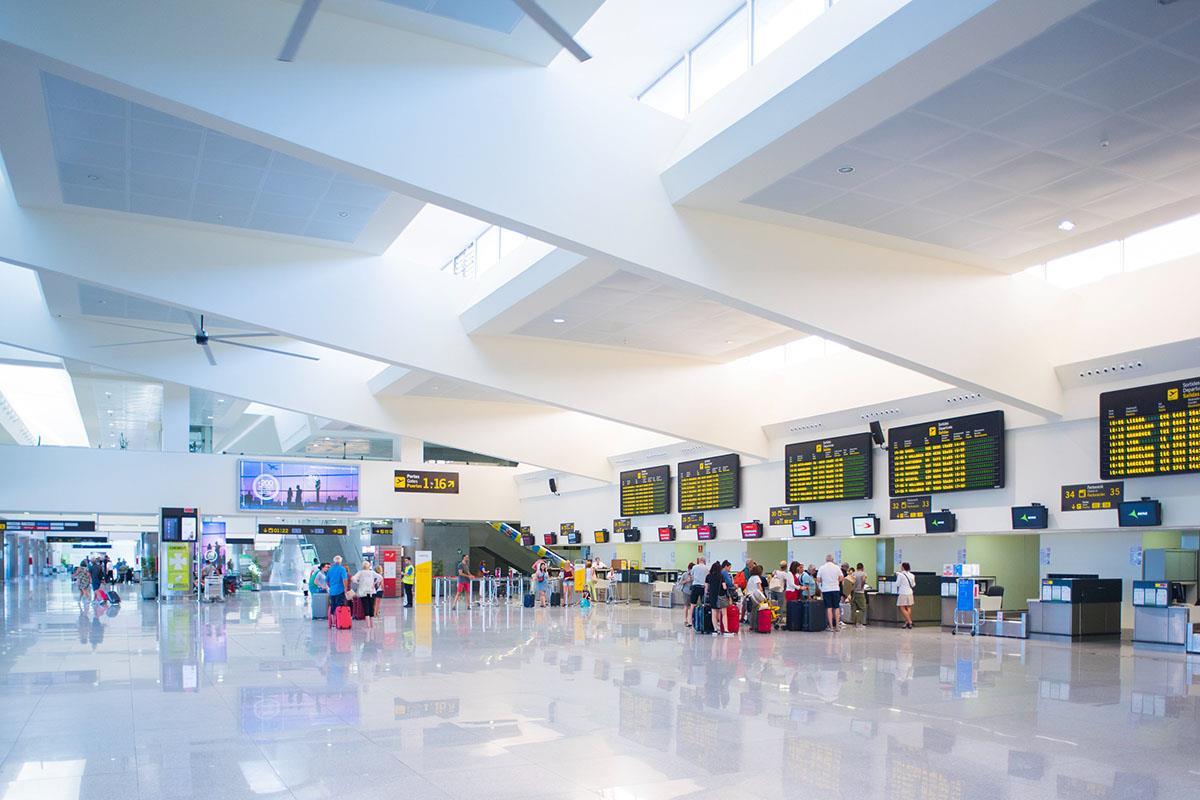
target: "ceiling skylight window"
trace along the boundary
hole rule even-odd
[[[748,27],[749,23],[749,3],[736,11],[691,52],[691,108],[697,108],[747,70],[750,64]]]
[[[754,4],[754,59],[756,63],[764,58],[822,14],[827,8],[826,0],[756,0]]]
[[[1124,242],[1124,271],[1134,271],[1165,263],[1196,254],[1200,249],[1200,214],[1130,236]]]
[[[443,265],[443,271],[465,278],[474,278],[495,266],[503,259],[513,253],[527,243],[535,243],[542,246],[533,249],[530,255],[534,258],[539,257],[550,251],[552,247],[518,232],[492,225],[468,242],[461,251]]]
[[[0,390],[11,408],[26,426],[36,442],[46,445],[88,447],[89,442],[70,376],[60,363],[58,365],[36,366],[12,364],[0,364]]]
[[[1121,241],[1115,241],[1058,259],[1046,263],[1046,281],[1061,288],[1071,288],[1100,280],[1107,276],[1121,273],[1122,245]]]

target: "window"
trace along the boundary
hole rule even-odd
[[[1074,254],[1047,262],[1046,267],[1046,281],[1061,288],[1070,288],[1093,282],[1122,271],[1122,242],[1115,241]]]
[[[744,4],[707,38],[692,50],[691,59],[690,109],[695,110],[749,68],[749,8]]]
[[[1164,263],[1195,254],[1200,248],[1200,215],[1198,215],[1155,228],[1129,237],[1125,240],[1124,267],[1126,271],[1133,271]]]
[[[754,0],[754,26],[753,59],[756,64],[822,14],[827,9],[826,0]]]
[[[687,115],[687,59],[681,59],[637,99],[665,113],[681,118]]]

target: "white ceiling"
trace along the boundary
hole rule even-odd
[[[1186,0],[1165,6],[1146,0],[1103,0],[843,145],[823,155],[744,201],[758,206],[965,251],[992,259],[1010,259],[1200,195],[1200,3]],[[1071,233],[1058,230],[1062,219],[1075,223]],[[1195,212],[1182,203],[1177,217]],[[838,173],[839,166],[854,166],[851,174]]]
[[[624,271],[619,271],[516,330],[515,334],[603,345],[627,347],[711,358],[731,358],[798,338],[804,335],[794,330],[712,301],[701,299],[689,292]],[[555,318],[564,319],[565,323],[553,323]]]
[[[427,380],[406,393],[410,395],[465,400],[517,403],[528,403],[529,401],[521,397],[456,379],[439,376],[430,376]]]
[[[62,199],[67,204],[346,243],[357,241],[390,193],[334,172],[48,73],[41,74]]]
[[[80,412],[92,447],[118,448],[123,435],[128,450],[161,450],[161,430],[163,399],[163,384],[117,374],[72,361],[68,366]]]

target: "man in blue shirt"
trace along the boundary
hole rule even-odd
[[[326,574],[330,599],[330,608],[333,609],[343,605],[349,605],[346,596],[349,580],[348,572],[342,565],[342,557],[339,555],[334,557],[333,564]]]

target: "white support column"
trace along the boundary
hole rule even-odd
[[[165,452],[188,452],[190,433],[190,387],[164,381],[162,416],[161,449]]]
[[[400,436],[398,439],[398,452],[396,456],[398,460],[406,464],[419,464],[424,462],[424,442],[422,439],[406,436]]]

